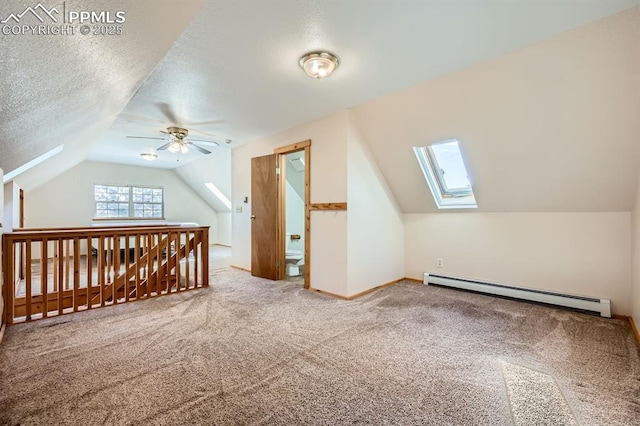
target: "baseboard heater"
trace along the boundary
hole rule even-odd
[[[461,278],[425,273],[424,276],[424,285],[432,284],[472,291],[531,301],[547,304],[561,306],[596,313],[603,317],[611,318],[610,300],[564,294],[528,288],[479,281]]]

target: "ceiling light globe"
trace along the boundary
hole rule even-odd
[[[182,146],[179,142],[175,141],[167,148],[169,152],[176,153],[180,153],[181,151],[181,146]]]
[[[311,52],[302,56],[298,62],[301,67],[310,77],[318,79],[326,77],[332,74],[339,64],[338,58],[334,55],[328,52]]]
[[[141,153],[140,155],[144,160],[151,161],[156,160],[158,156],[156,155],[158,154],[150,153]]]

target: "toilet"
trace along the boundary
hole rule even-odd
[[[304,264],[304,254],[302,251],[294,249],[291,246],[292,239],[291,238],[291,234],[287,232],[286,236],[285,271],[287,276],[300,276],[300,266]]]

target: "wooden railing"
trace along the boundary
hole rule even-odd
[[[24,229],[2,235],[4,292],[4,322],[11,324],[139,300],[208,286],[208,227],[160,226],[155,225],[139,227],[104,227],[49,229]]]

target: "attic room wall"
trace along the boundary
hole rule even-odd
[[[577,212],[632,211],[638,170],[638,156],[640,152],[640,96],[640,6],[496,58],[382,97],[353,108],[353,116],[404,214],[438,212],[411,147],[454,138],[460,139],[478,203],[478,212]]]
[[[210,225],[210,243],[217,243],[217,214],[180,179],[169,170],[85,161],[57,177],[31,191],[25,192],[25,227],[56,227],[91,226],[94,213],[94,204],[93,187],[94,183],[152,186],[164,186],[165,206],[165,217],[167,221],[184,222],[195,222],[203,226]]]
[[[348,146],[347,150],[348,166],[348,217],[347,221],[348,231],[348,295],[352,296],[377,286],[404,278],[404,228],[401,212],[382,175],[365,144],[359,131],[350,120],[348,130]]]
[[[231,151],[228,147],[225,146],[213,149],[212,154],[203,156],[201,159],[194,161],[173,169],[173,172],[181,178],[190,188],[206,202],[218,213],[217,236],[217,243],[223,245],[230,246],[232,242],[231,235],[231,212],[205,185],[205,183],[211,182],[227,197],[231,200]]]
[[[311,139],[311,203],[345,202],[347,198],[346,133],[347,112],[339,112],[327,117],[316,120],[259,140],[235,148],[232,153],[232,193],[233,197],[232,264],[245,269],[251,269],[251,158],[271,154],[275,148],[306,140]],[[341,295],[347,295],[347,213],[343,211],[313,211],[311,215],[311,274],[310,281],[313,288]],[[244,197],[249,197],[249,204],[243,203]],[[243,208],[241,213],[236,212],[236,208]]]
[[[3,316],[4,318],[3,303],[4,298],[2,295],[4,294],[3,271],[2,266],[3,262],[0,262],[0,329],[3,325]],[[4,216],[4,191],[0,191],[0,240],[4,231],[2,220]],[[2,167],[0,169],[0,180],[4,176]],[[0,260],[2,257],[2,246],[0,243]]]
[[[631,212],[612,213],[449,213],[405,215],[405,269],[408,277],[421,279],[426,272],[534,288],[579,295],[611,299],[612,312],[628,316],[631,312]],[[436,268],[437,257],[443,258],[444,268]]]
[[[632,309],[629,314],[632,316],[637,327],[640,327],[640,174],[639,176],[635,199],[635,205],[632,217],[632,269],[631,296]]]
[[[20,215],[20,187],[15,181],[11,181],[4,184],[4,209],[3,223],[5,232],[9,232],[19,227]]]

